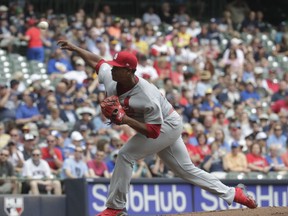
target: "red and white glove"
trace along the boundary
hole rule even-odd
[[[116,96],[111,96],[106,98],[101,102],[100,107],[101,105],[101,110],[105,117],[111,120],[111,123],[114,123],[118,125],[122,124],[123,118],[126,114],[119,101],[119,98]]]

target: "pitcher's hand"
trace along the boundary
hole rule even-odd
[[[69,42],[65,40],[59,40],[57,43],[58,47],[59,45],[61,49],[67,49],[65,50],[75,51],[76,47],[76,46]]]

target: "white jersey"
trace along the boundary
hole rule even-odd
[[[128,116],[140,122],[151,124],[162,124],[164,119],[170,115],[174,110],[171,104],[167,100],[160,92],[155,85],[152,84],[139,76],[139,81],[132,89],[125,93],[119,96],[119,100],[125,111]],[[99,83],[104,83],[107,96],[117,95],[116,88],[117,82],[112,80],[111,70],[111,66],[103,62],[99,69],[98,75]]]
[[[33,163],[32,158],[31,158],[26,161],[25,160],[24,166],[22,172],[22,176],[25,177],[31,177],[34,179],[40,179],[46,177],[46,178],[50,178],[51,174],[50,168],[46,160],[40,159],[40,162],[38,166]]]

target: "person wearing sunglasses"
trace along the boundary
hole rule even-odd
[[[24,183],[30,187],[31,193],[31,194],[35,195],[39,195],[41,193],[49,193],[53,192],[56,195],[61,195],[62,191],[60,181],[58,180],[52,179],[51,171],[48,162],[42,159],[41,156],[41,151],[39,148],[35,148],[32,152],[32,157],[26,161],[25,161],[23,169],[22,176],[28,180]]]
[[[87,165],[84,161],[83,158],[83,148],[80,146],[76,146],[75,149],[74,153],[74,157],[69,157],[64,161],[63,166],[62,172],[62,176],[64,179],[69,178],[69,179],[80,178],[85,178],[90,177]]]
[[[8,161],[9,153],[10,152],[6,149],[2,149],[0,152],[0,194],[4,194],[17,193],[17,186],[15,181],[14,180],[14,169],[12,163]]]

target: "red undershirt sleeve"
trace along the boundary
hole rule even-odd
[[[147,130],[148,132],[147,137],[150,138],[156,139],[160,134],[161,124],[146,124]]]
[[[98,73],[100,68],[103,63],[105,63],[105,60],[103,59],[101,59],[97,64],[95,67],[95,70],[98,75]]]

